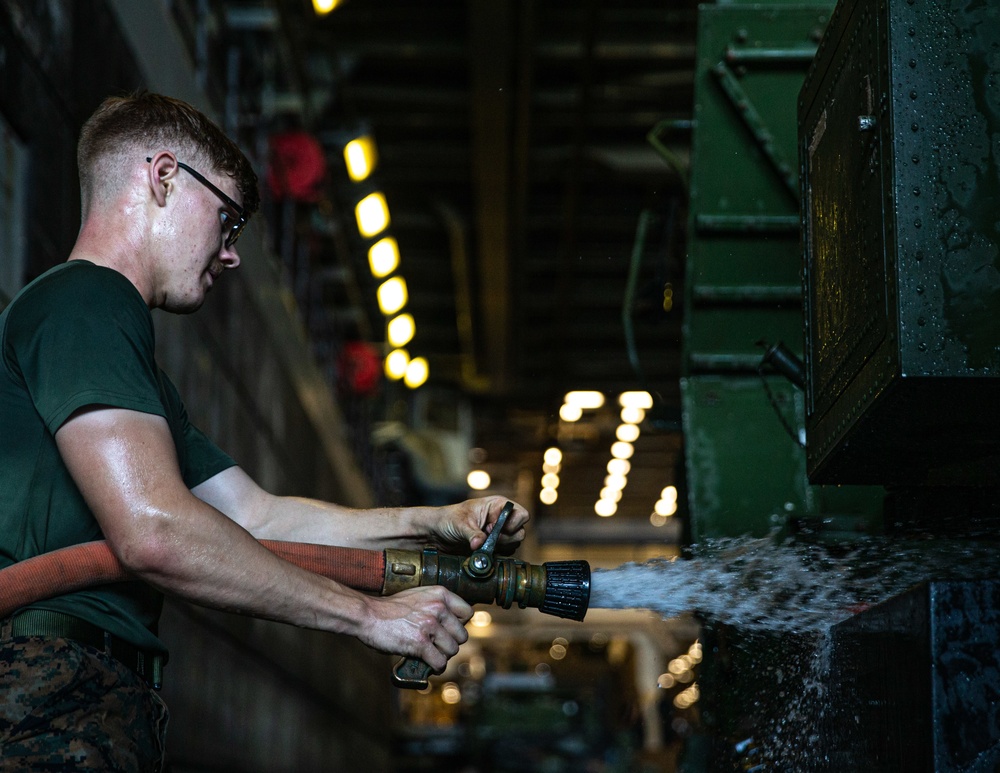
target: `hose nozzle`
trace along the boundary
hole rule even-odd
[[[472,604],[489,603],[508,609],[516,603],[520,608],[533,607],[546,614],[578,621],[584,620],[589,604],[591,576],[589,563],[583,560],[550,562],[537,567],[514,558],[494,558],[495,546],[504,523],[514,508],[508,501],[484,545],[468,557],[440,553],[434,548],[426,548],[422,552],[387,549],[385,553],[385,579],[381,595],[389,595],[408,588],[440,584]],[[397,686],[418,689],[425,687],[431,670],[424,662],[414,659],[405,659],[393,669],[393,678]]]

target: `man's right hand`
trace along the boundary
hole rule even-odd
[[[380,652],[420,658],[439,674],[446,667],[448,659],[457,654],[461,644],[469,639],[464,625],[472,618],[473,608],[459,596],[439,585],[408,589],[387,597],[366,597],[368,615],[357,638]]]

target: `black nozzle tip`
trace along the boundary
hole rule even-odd
[[[585,561],[546,562],[543,566],[546,576],[544,598],[538,608],[541,612],[563,618],[582,621],[589,607],[591,576],[590,564]]]

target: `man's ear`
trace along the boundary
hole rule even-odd
[[[174,186],[174,180],[179,169],[175,155],[171,152],[163,150],[158,152],[152,156],[147,158],[147,182],[154,198],[160,206],[165,206],[167,197]]]

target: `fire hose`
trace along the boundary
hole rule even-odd
[[[590,594],[590,567],[586,561],[558,561],[535,566],[519,560],[494,555],[499,535],[514,506],[508,501],[484,545],[467,557],[441,553],[435,547],[418,550],[388,549],[381,551],[269,540],[260,540],[262,546],[293,564],[360,591],[387,596],[409,588],[440,584],[470,603],[494,603],[507,610],[515,603],[521,608],[532,607],[552,616],[581,621],[587,612]],[[0,619],[29,604],[92,586],[136,579],[121,563],[104,540],[65,548],[27,559],[0,570]],[[406,658],[394,666],[391,679],[399,688],[424,688],[433,669],[418,658]]]

